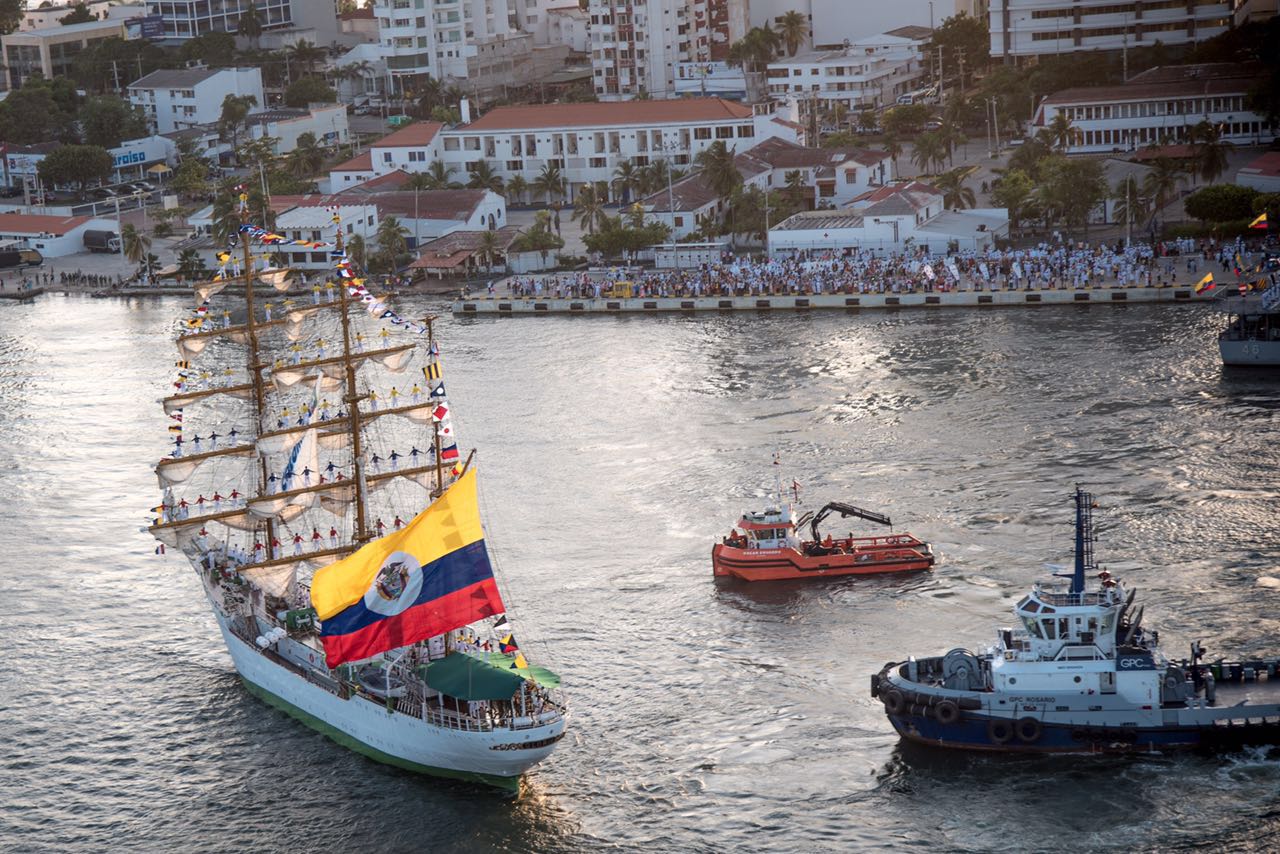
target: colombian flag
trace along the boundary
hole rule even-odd
[[[1213,289],[1215,286],[1212,273],[1208,273],[1197,285],[1195,289],[1195,293],[1199,294]]]
[[[474,468],[457,481],[436,501],[401,530],[371,542],[353,554],[316,572],[312,582],[311,601],[322,623],[321,636],[328,667],[362,659],[432,637],[504,611],[483,540]]]
[[[1268,228],[1268,221],[1266,212],[1264,212],[1259,215],[1250,223],[1249,228],[1256,229],[1260,229],[1264,230]]]

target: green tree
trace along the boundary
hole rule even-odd
[[[213,31],[185,41],[178,51],[178,59],[183,62],[201,61],[212,67],[229,67],[236,63],[234,37],[227,32]]]
[[[363,268],[366,263],[366,245],[364,237],[359,234],[353,234],[345,240],[345,248],[350,258],[358,268]]]
[[[487,271],[491,271],[496,257],[501,251],[501,242],[497,232],[492,230],[486,230],[481,233],[477,251],[484,262]]]
[[[1154,200],[1156,213],[1161,212],[1176,194],[1183,181],[1182,171],[1176,162],[1168,158],[1157,158],[1152,165],[1152,170],[1144,179],[1143,186],[1145,194],[1150,198]]]
[[[625,204],[635,199],[640,189],[643,179],[642,170],[636,167],[632,160],[628,159],[623,161],[615,168],[611,183],[615,195],[615,199]]]
[[[1035,183],[1025,171],[1018,169],[1008,169],[994,184],[990,197],[994,203],[1008,210],[1012,228],[1016,229],[1021,221],[1026,218],[1034,211]]]
[[[723,140],[717,140],[696,155],[695,164],[701,171],[713,190],[723,199],[729,198],[742,183],[743,179],[736,165],[734,151],[728,148]]]
[[[209,191],[209,184],[207,179],[208,167],[201,159],[189,157],[182,159],[168,185],[173,190],[179,194],[191,198],[205,196]]]
[[[1251,218],[1254,213],[1254,201],[1260,195],[1256,189],[1229,184],[1205,187],[1186,197],[1184,203],[1185,212],[1193,218],[1206,222],[1225,222]]]
[[[939,47],[943,48],[944,56],[949,65],[963,54],[966,74],[973,69],[983,69],[989,64],[990,58],[989,50],[990,40],[986,19],[973,18],[963,11],[956,15],[945,19],[933,31],[929,45],[929,55],[936,55]]]
[[[903,153],[903,147],[899,136],[891,132],[887,132],[883,135],[880,146],[891,157],[895,176],[898,172],[897,158]]]
[[[528,183],[520,174],[516,174],[510,179],[505,184],[506,197],[509,203],[522,204],[529,189]]]
[[[559,167],[551,163],[546,163],[542,168],[540,172],[530,186],[534,192],[545,195],[548,205],[552,203],[553,198],[563,196],[565,189],[565,180]]]
[[[115,163],[109,152],[100,146],[86,145],[64,145],[54,149],[39,162],[38,171],[41,180],[55,186],[73,186],[82,191],[86,185],[109,180]]]
[[[946,162],[947,150],[941,137],[935,132],[926,132],[917,136],[913,145],[912,161],[922,173],[928,173],[932,167],[936,169]]]
[[[750,86],[758,92],[762,87],[760,81],[763,70],[776,56],[781,46],[782,38],[767,25],[753,28],[742,38],[731,45],[728,54],[729,65],[742,68]]]
[[[313,133],[308,132],[298,135],[294,149],[286,156],[286,170],[290,175],[300,178],[306,178],[316,174],[324,163],[325,157],[324,152]]]
[[[229,94],[224,97],[218,122],[219,134],[225,138],[229,133],[233,149],[239,149],[238,139],[240,131],[244,124],[252,107],[258,104],[256,96],[252,95],[237,95]]]
[[[1206,183],[1210,183],[1218,178],[1227,169],[1227,145],[1222,140],[1219,128],[1206,120],[1199,123],[1191,129],[1190,136],[1195,149],[1195,168],[1197,173]]]
[[[289,85],[284,94],[284,99],[287,106],[293,108],[304,108],[313,103],[334,103],[338,99],[335,91],[326,84],[321,78],[309,75],[300,78]]]
[[[188,248],[181,251],[177,259],[178,275],[187,281],[201,281],[208,277],[210,271],[197,250]]]
[[[1118,182],[1114,188],[1111,197],[1115,204],[1114,211],[1117,222],[1125,224],[1130,228],[1144,221],[1150,214],[1151,208],[1149,198],[1145,195],[1141,182],[1136,178],[1131,176]]]
[[[147,137],[148,129],[145,115],[141,109],[117,97],[111,96],[89,97],[78,112],[84,143],[110,149],[118,146],[122,141]]]
[[[1101,162],[1093,159],[1069,159],[1064,156],[1058,155],[1047,159],[1042,166],[1042,177],[1038,192],[1047,213],[1070,227],[1082,227],[1087,231],[1091,212],[1111,194],[1103,175]]]
[[[162,67],[172,65],[173,57],[170,52],[144,39],[125,40],[118,37],[112,37],[91,42],[74,56],[69,73],[70,80],[81,89],[92,92],[107,92],[115,86],[118,71],[120,86]]]
[[[881,122],[885,132],[899,138],[906,138],[911,137],[921,132],[925,123],[929,120],[931,110],[925,105],[919,104],[893,106],[883,113]]]
[[[146,259],[151,247],[151,239],[138,230],[136,226],[131,223],[124,226],[121,233],[122,251],[127,260],[134,264],[140,264]]]
[[[38,77],[28,79],[21,88],[10,92],[0,105],[0,139],[13,144],[28,145],[43,142],[58,141],[70,143],[80,142],[74,120],[80,101],[72,82],[64,78],[49,81]]]
[[[1073,124],[1065,112],[1060,111],[1056,113],[1046,128],[1047,138],[1052,147],[1064,152],[1081,138],[1081,133]]]
[[[488,161],[482,160],[477,162],[475,168],[470,172],[467,187],[474,189],[483,189],[501,193],[504,185],[503,178],[495,172]]]
[[[300,39],[285,48],[292,62],[301,66],[308,73],[313,73],[317,65],[325,60],[327,53],[324,48],[319,47],[315,44],[304,39]]]
[[[953,210],[961,210],[974,207],[976,203],[976,197],[974,191],[964,184],[966,169],[954,169],[937,176],[932,184],[944,193],[944,207]]]
[[[379,224],[376,234],[379,250],[378,255],[380,268],[389,272],[394,272],[399,266],[400,260],[408,254],[407,240],[409,232],[396,217],[388,216],[383,218]]]
[[[70,13],[58,19],[61,25],[71,25],[91,22],[97,20],[96,16],[92,14],[84,3],[76,3],[73,7]]]
[[[546,210],[537,212],[533,225],[528,229],[520,233],[512,244],[512,250],[519,252],[527,252],[536,251],[540,253],[545,265],[549,252],[563,248],[564,240],[552,231],[552,219],[550,213]]]
[[[779,19],[779,35],[786,48],[788,56],[794,56],[799,48],[809,36],[809,22],[806,16],[795,10],[791,10],[782,15]]]
[[[263,32],[262,20],[255,4],[251,2],[238,19],[237,28],[237,34],[246,38],[254,50],[259,49],[261,36]]]
[[[23,18],[25,9],[25,0],[0,0],[0,35],[6,35],[18,30]]]
[[[450,180],[452,174],[456,171],[455,167],[448,165],[443,160],[438,159],[431,161],[422,181],[422,189],[437,190],[461,188],[461,184]]]
[[[603,199],[594,186],[588,184],[579,191],[574,202],[574,210],[571,218],[581,224],[588,234],[594,233],[598,224],[602,223],[607,217]]]

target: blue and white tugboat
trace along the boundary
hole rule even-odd
[[[1206,662],[1199,643],[1192,644],[1191,658],[1174,663],[1160,654],[1158,633],[1142,626],[1143,606],[1134,606],[1135,593],[1093,563],[1092,495],[1077,488],[1075,562],[1069,590],[1038,585],[1013,608],[1018,627],[999,629],[996,644],[978,653],[956,648],[942,656],[891,662],[871,678],[871,697],[880,699],[894,728],[908,740],[946,747],[1015,752],[1085,752],[1237,747],[1248,744],[1280,744],[1280,659]],[[1085,589],[1089,577],[1098,579],[1094,589]]]

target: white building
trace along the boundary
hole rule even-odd
[[[48,80],[69,75],[76,56],[96,42],[112,38],[126,38],[124,21],[113,19],[68,25],[53,24],[45,28],[16,31],[0,38],[4,59],[8,88],[17,88],[33,74],[39,74]]]
[[[344,104],[312,104],[306,109],[277,108],[253,114],[247,120],[247,138],[254,139],[268,137],[278,140],[273,149],[276,154],[286,154],[296,148],[298,137],[310,132],[321,146],[339,145],[349,141],[348,113]]]
[[[594,90],[602,100],[619,100],[633,97],[643,92],[657,98],[668,97],[675,93],[676,66],[682,62],[704,62],[710,60],[712,40],[706,0],[589,0],[588,6]]]
[[[996,240],[1008,237],[1009,213],[1004,209],[944,210],[942,191],[916,180],[884,186],[862,195],[846,209],[797,213],[769,231],[769,254],[841,252],[852,249],[864,249],[879,253],[921,249],[931,256],[945,255],[951,249],[980,251],[994,246]]]
[[[497,107],[473,121],[447,128],[437,123],[420,121],[371,145],[368,162],[361,156],[335,168],[329,177],[334,192],[354,185],[368,170],[379,176],[395,171],[425,172],[437,158],[453,169],[452,178],[466,183],[468,173],[484,160],[505,180],[517,175],[533,183],[546,166],[557,167],[566,184],[565,199],[570,202],[583,185],[612,182],[616,168],[625,161],[641,167],[657,160],[668,160],[676,168],[687,168],[697,154],[718,140],[740,153],[773,136],[796,142],[796,127],[765,112],[757,114],[749,107],[729,100],[692,98],[666,101],[576,103]]]
[[[255,6],[264,29],[288,28],[295,25],[294,12],[290,0],[162,0],[147,0],[147,17],[160,17],[163,27],[163,38],[185,40],[213,32],[236,32],[240,17],[251,4]],[[309,3],[316,7],[323,7],[328,0],[296,0],[300,4]]]
[[[923,55],[931,33],[925,28],[912,27],[899,29],[898,34],[885,33],[860,40],[838,50],[802,53],[770,63],[767,71],[769,96],[776,99],[797,98],[802,104],[816,101],[825,108],[840,103],[852,113],[865,109],[880,108],[894,104],[898,96],[919,88],[928,75],[928,64]]]
[[[887,152],[853,148],[809,148],[778,138],[771,138],[737,155],[734,161],[746,187],[754,186],[766,192],[783,190],[790,174],[798,174],[806,193],[802,203],[806,209],[836,207],[850,202],[870,190],[880,187],[893,180],[892,158]],[[713,189],[699,171],[676,181],[669,189],[661,189],[640,202],[655,219],[671,227],[676,238],[682,239],[709,222],[722,223],[727,204]]]
[[[1110,51],[1151,46],[1158,42],[1168,46],[1196,43],[1219,35],[1231,26],[1232,12],[1230,2],[1141,2],[1116,3],[1110,0],[991,0],[989,11],[990,52],[992,58],[1012,62],[1034,57],[1094,50]]]
[[[251,108],[251,112],[262,111],[265,102],[260,68],[198,68],[157,70],[128,85],[128,99],[143,109],[154,132],[163,133],[218,121],[226,95],[254,96],[257,106]]]
[[[1058,114],[1065,114],[1078,133],[1067,153],[1127,151],[1183,138],[1193,126],[1207,120],[1219,128],[1224,140],[1237,145],[1266,143],[1275,137],[1276,129],[1265,117],[1245,108],[1249,92],[1261,80],[1261,67],[1218,63],[1180,66],[1163,66],[1142,72],[1123,85],[1067,89],[1043,98],[1032,120],[1033,131],[1050,126]]]
[[[746,100],[748,91],[746,73],[742,67],[732,65],[726,61],[709,61],[700,62],[677,62],[674,83],[674,92],[680,96],[721,97],[738,100]]]
[[[85,216],[64,216],[11,213],[0,213],[0,242],[16,241],[20,248],[37,249],[45,258],[61,257],[86,251],[84,244],[84,232],[88,230],[103,230],[116,231],[116,221]]]
[[[750,0],[749,7],[750,26],[755,27],[767,24],[777,32],[782,16],[795,10],[809,19],[811,35],[806,45],[824,49],[839,47],[846,42],[856,42],[907,25],[932,28],[947,18],[960,12],[986,17],[985,0],[900,0],[890,3],[858,3],[855,7],[851,0]]]

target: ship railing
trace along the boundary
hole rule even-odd
[[[1117,598],[1111,591],[1092,591],[1081,593],[1057,592],[1040,589],[1037,592],[1037,597],[1042,603],[1059,607],[1063,607],[1112,604]]]

